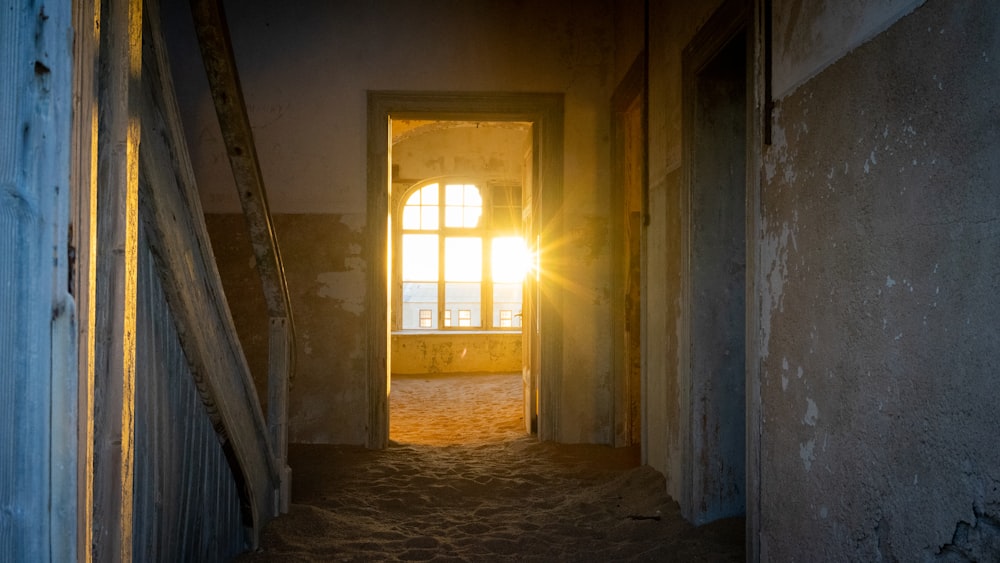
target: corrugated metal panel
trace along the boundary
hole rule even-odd
[[[137,324],[135,460],[133,554],[136,561],[228,561],[248,547],[246,533],[241,521],[238,490],[216,434],[201,402],[181,346],[145,236],[140,234],[140,244]]]

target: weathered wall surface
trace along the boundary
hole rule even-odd
[[[613,80],[614,84],[620,83],[625,76],[634,60],[645,49],[645,0],[615,0],[614,5],[614,69]]]
[[[276,214],[273,220],[280,245],[295,322],[297,343],[295,378],[292,382],[289,406],[290,440],[294,442],[330,442],[362,443],[365,438],[364,427],[357,423],[356,411],[330,410],[329,404],[362,404],[366,403],[363,348],[365,263],[362,256],[363,218],[350,215],[324,214]],[[267,311],[242,214],[207,214],[206,219],[230,308],[262,403],[267,406]]]
[[[688,367],[681,365],[680,342],[682,336],[681,311],[682,214],[684,209],[681,180],[682,51],[721,2],[689,3],[683,4],[650,2],[649,69],[649,224],[646,230],[647,259],[645,275],[646,322],[642,328],[647,345],[643,355],[644,363],[647,441],[644,456],[647,463],[665,474],[668,493],[676,499],[683,498],[686,463],[684,451],[690,413],[689,381],[681,379]]]
[[[315,0],[288,5],[264,1],[227,3],[229,22],[272,211],[278,215],[278,237],[287,270],[298,334],[298,367],[290,398],[292,441],[364,443],[367,414],[364,373],[364,273],[363,256],[366,201],[366,90],[520,91],[565,93],[564,233],[551,233],[551,241],[575,267],[573,281],[566,284],[564,358],[565,385],[560,400],[561,440],[569,442],[608,442],[611,437],[610,402],[610,307],[608,303],[607,186],[609,179],[608,102],[612,88],[612,2],[608,0],[560,0],[545,3],[492,0],[443,4],[393,0],[366,2],[327,2]],[[187,8],[178,2],[167,14],[175,76],[193,161],[206,213],[238,213],[234,188],[192,35]],[[353,253],[348,266],[322,262],[345,247]],[[240,258],[235,264],[239,277],[247,276]]]
[[[465,373],[515,373],[521,371],[522,363],[521,333],[475,333],[454,331],[446,333],[393,334],[391,338],[392,370],[394,375],[411,375]]]
[[[1000,15],[992,2],[935,0],[929,1],[777,102],[773,145],[765,153],[762,196],[762,363],[762,560],[933,560],[940,551],[945,560],[995,560],[1000,539],[1000,420],[996,415],[1000,361],[1000,302],[996,295],[1000,274],[1000,120],[995,93],[1000,87]],[[774,38],[779,45],[790,40],[787,29]],[[789,49],[811,49],[809,42]]]
[[[401,140],[393,143],[392,160],[399,178],[411,182],[415,182],[446,175],[468,176],[474,179],[520,183],[523,159],[523,149],[526,142],[530,142],[530,125],[521,123],[491,123],[481,124],[463,122],[460,126],[438,128],[428,125],[408,131]]]
[[[925,0],[867,0],[856,2],[832,1],[807,2],[802,0],[775,0],[772,10],[773,14],[774,37],[772,58],[773,70],[772,88],[774,96],[781,97],[861,44],[883,31],[900,18],[922,4]]]

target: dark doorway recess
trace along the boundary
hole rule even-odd
[[[687,187],[688,191],[686,276],[687,362],[690,378],[688,450],[690,467],[687,490],[690,496],[682,504],[688,518],[697,524],[746,513],[746,338],[747,240],[746,236],[748,124],[748,40],[744,10],[731,1],[719,11],[685,51],[685,132]]]

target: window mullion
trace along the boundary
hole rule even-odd
[[[483,250],[481,294],[482,325],[485,330],[492,329],[493,314],[492,297],[492,248],[491,242],[488,237],[488,231],[484,231],[479,233]]]
[[[445,183],[441,181],[438,185],[438,329],[446,328],[444,325],[444,310],[447,305],[444,301],[445,292],[444,263],[447,258],[444,254],[444,243],[445,231],[444,220],[445,212],[444,189]]]

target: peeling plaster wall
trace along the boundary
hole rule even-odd
[[[664,474],[668,493],[675,499],[683,499],[685,470],[692,460],[685,459],[684,451],[689,411],[689,382],[681,376],[688,371],[681,363],[680,343],[683,331],[681,314],[682,212],[684,208],[681,189],[682,51],[721,2],[677,3],[650,2],[649,67],[649,224],[646,230],[647,260],[645,278],[646,321],[642,328],[647,344],[643,355],[645,384],[644,393],[647,435],[644,455],[647,463]]]
[[[774,0],[772,9],[774,30],[773,55],[773,96],[781,97],[834,62],[887,28],[900,18],[911,12],[926,0],[869,0],[846,2],[839,0],[806,1],[802,0]]]
[[[928,0],[925,4],[776,102],[773,146],[766,151],[763,166],[761,251],[762,457],[762,560],[809,560],[817,557],[865,561],[995,560],[1000,549],[1000,419],[996,415],[1000,366],[1000,298],[1000,111],[995,94],[1000,88],[1000,15],[994,3],[984,0]],[[779,28],[774,42],[806,59],[817,45]],[[805,29],[825,26],[822,16],[797,23]],[[868,28],[882,28],[882,21],[868,21]]]
[[[412,135],[394,145],[392,152],[393,165],[397,167],[398,177],[410,181],[420,181],[434,177],[451,175],[468,176],[478,179],[520,183],[525,143],[530,141],[530,127],[526,124],[485,124],[481,127],[465,126],[432,130],[426,133]],[[398,195],[394,190],[394,197]]]
[[[366,404],[364,369],[363,327],[365,323],[364,290],[366,276],[363,255],[363,216],[327,214],[278,214],[274,216],[275,229],[281,248],[295,321],[297,344],[295,377],[292,381],[289,408],[290,438],[292,442],[329,442],[364,443],[365,431],[357,422],[356,412],[330,406]],[[267,311],[242,214],[207,214],[206,218],[231,311],[262,403],[267,404]]]
[[[483,333],[454,331],[447,333],[425,333],[393,334],[391,338],[392,368],[393,375],[453,374],[458,373],[519,373],[522,367],[521,333]]]
[[[505,0],[435,3],[389,0],[362,2],[303,1],[290,5],[260,0],[249,2],[226,2],[235,53],[267,189],[286,268],[299,341],[297,373],[290,396],[290,440],[302,442],[365,443],[368,402],[365,396],[364,282],[365,263],[366,159],[366,90],[560,92],[565,94],[564,199],[561,213],[566,231],[549,233],[553,246],[567,249],[563,256],[574,276],[566,284],[563,387],[559,397],[561,442],[609,442],[612,438],[609,304],[610,262],[607,244],[609,161],[609,100],[613,85],[613,2],[609,0],[557,0],[543,3]],[[239,207],[185,4],[164,6],[172,63],[194,167],[207,214],[237,214]],[[342,251],[351,251],[351,265],[324,263],[323,258]],[[220,257],[220,262],[232,263],[237,278],[249,278],[241,258]]]

